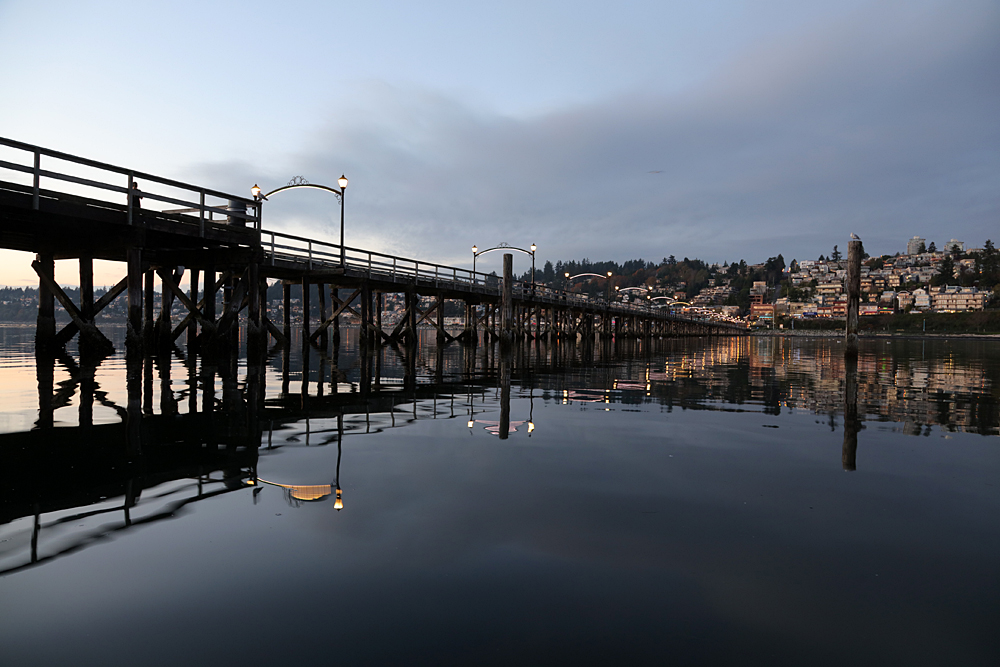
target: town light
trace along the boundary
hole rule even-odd
[[[532,253],[533,253],[536,251],[537,247],[534,243],[530,246]]]
[[[261,191],[261,190],[257,184],[255,184],[251,189],[251,191],[252,195],[255,199],[260,197]]]
[[[345,175],[343,175],[338,179],[338,183],[342,190],[346,188],[348,184],[348,180]]]

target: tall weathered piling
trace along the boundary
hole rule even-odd
[[[512,342],[513,334],[513,277],[512,264],[513,256],[510,252],[503,255],[503,281],[501,297],[501,327],[500,336],[501,344],[508,345]]]
[[[848,261],[845,285],[847,299],[845,356],[858,356],[858,326],[860,291],[860,276],[861,258],[863,250],[861,241],[853,238],[848,245]]]

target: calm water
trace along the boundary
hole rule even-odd
[[[569,344],[521,348],[506,361],[493,349],[436,348],[429,336],[414,356],[389,347],[365,359],[350,329],[338,351],[271,356],[260,410],[245,401],[254,369],[189,362],[182,353],[146,362],[140,402],[129,417],[125,361],[118,355],[89,370],[74,355],[36,367],[31,328],[0,325],[0,663],[14,665],[184,665],[311,660],[335,664],[541,664],[1000,665],[1000,341],[865,340],[856,369],[846,366],[837,341],[770,338],[672,340],[586,349]]]

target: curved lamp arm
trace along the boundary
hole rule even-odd
[[[589,276],[607,279],[613,277],[610,272],[606,275],[599,274],[593,273],[583,273],[577,274],[572,276],[567,273],[564,274],[567,280],[572,280],[580,277]]]
[[[259,196],[265,200],[269,197],[277,193],[291,189],[304,188],[309,188],[323,190],[332,193],[340,199],[343,195],[343,191],[330,187],[322,185],[309,183],[310,184],[296,184],[283,186]]]

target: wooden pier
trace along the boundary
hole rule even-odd
[[[54,351],[79,334],[81,354],[107,355],[112,345],[96,326],[95,318],[111,301],[124,294],[128,301],[128,348],[137,352],[168,349],[186,333],[188,345],[207,353],[231,351],[237,346],[240,322],[245,321],[247,341],[253,355],[266,348],[269,336],[284,345],[291,339],[290,285],[303,286],[302,340],[324,345],[328,335],[336,337],[341,318],[348,313],[359,319],[365,344],[415,343],[417,328],[426,322],[437,329],[438,342],[461,341],[475,346],[484,336],[508,342],[536,338],[652,337],[694,335],[737,335],[746,331],[741,324],[675,315],[646,305],[608,302],[513,279],[508,267],[503,277],[266,230],[263,226],[261,201],[0,138],[0,247],[35,253],[32,267],[40,279],[36,345],[39,351]],[[93,260],[121,261],[125,276],[98,301],[93,297]],[[80,270],[80,300],[74,303],[55,280],[54,263],[58,259],[78,259]],[[392,328],[382,326],[382,301],[386,293],[404,294],[405,310]],[[267,309],[267,279],[280,280],[285,287],[283,317],[276,323]],[[447,301],[460,301],[465,315],[461,333],[446,330],[444,316]],[[310,322],[309,286],[318,285],[321,319]],[[60,303],[72,319],[66,327],[56,330],[55,301]],[[188,312],[179,322],[172,321],[171,313],[175,300]],[[186,273],[190,287],[186,292],[179,287]]]

